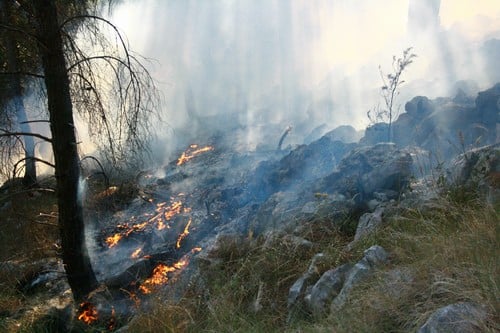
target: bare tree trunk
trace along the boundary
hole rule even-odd
[[[26,123],[28,119],[23,101],[21,81],[18,74],[13,74],[9,81],[11,94],[13,97],[13,104],[21,132],[31,133],[30,125]],[[25,156],[25,173],[23,179],[23,185],[27,187],[31,187],[35,186],[37,182],[37,178],[34,154],[35,146],[33,136],[23,136]],[[12,33],[8,33],[6,38],[7,60],[7,67],[9,72],[13,73],[17,73],[19,70],[17,45]],[[13,20],[12,4],[8,1],[2,1],[0,4],[0,15],[3,15],[3,20],[6,22],[12,22]]]
[[[83,214],[80,199],[78,195],[78,186],[80,173],[70,92],[69,81],[66,69],[61,33],[59,28],[57,11],[54,0],[33,0],[36,18],[39,24],[40,50],[44,70],[48,101],[48,106],[52,136],[52,143],[55,161],[55,170],[57,181],[57,190],[59,213],[59,225],[62,244],[63,260],[69,284],[73,292],[73,297],[77,302],[83,300],[88,293],[97,287],[97,281],[89,259],[85,240]]]

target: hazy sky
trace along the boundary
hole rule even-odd
[[[351,124],[359,128],[366,126],[366,110],[379,102],[378,89],[380,85],[379,64],[386,71],[390,70],[392,56],[401,54],[406,47],[413,46],[418,57],[405,74],[412,90],[404,92],[408,96],[428,94],[431,98],[446,93],[453,80],[474,79],[482,87],[492,83],[485,73],[483,60],[476,52],[485,38],[500,38],[500,0],[441,0],[440,29],[412,39],[407,35],[408,1],[398,0],[134,0],[116,8],[112,20],[128,36],[132,49],[157,61],[151,68],[166,98],[164,110],[172,127],[181,127],[187,124],[186,99],[192,100],[195,114],[210,115],[233,112],[240,115],[240,120],[255,124],[261,122],[290,124],[309,121],[312,127],[325,123],[331,126]]]

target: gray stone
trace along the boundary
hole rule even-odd
[[[366,213],[361,216],[359,220],[355,236],[354,237],[354,241],[356,241],[367,235],[371,233],[379,227],[382,223],[382,216],[385,210],[383,207],[379,207],[372,213]]]
[[[324,136],[327,137],[333,141],[340,141],[345,143],[349,143],[358,142],[361,137],[361,133],[349,125],[344,125],[338,127],[331,131],[325,134]]]
[[[417,96],[405,104],[405,110],[407,114],[413,118],[421,119],[435,111],[435,107],[432,102],[427,97],[423,96]]]
[[[364,251],[364,256],[362,260],[360,261],[366,260],[370,266],[371,268],[375,268],[383,264],[387,263],[389,257],[388,253],[380,246],[378,245],[374,245]]]
[[[310,293],[310,289],[320,277],[319,270],[320,272],[320,266],[324,264],[326,257],[323,253],[317,253],[312,259],[307,271],[298,279],[295,281],[289,290],[287,301],[288,315],[287,322],[291,321],[297,313],[304,309],[304,298],[307,293]]]
[[[496,144],[472,150],[460,155],[453,161],[453,165],[448,171],[447,178],[449,183],[452,185],[464,186],[485,195],[489,202],[494,202],[500,199],[500,194],[498,190],[500,187],[500,144]]]
[[[348,273],[353,266],[350,264],[343,264],[345,265],[326,271],[312,288],[310,293],[306,297],[306,303],[311,311],[316,316],[322,316],[327,310],[328,305],[339,293],[343,286]]]
[[[346,278],[344,285],[339,293],[337,297],[335,297],[331,305],[331,312],[334,312],[343,307],[348,300],[351,290],[357,285],[373,274],[375,269],[388,261],[388,254],[381,246],[375,245],[364,251],[364,257],[357,263],[354,266],[349,272]]]
[[[453,304],[440,308],[433,313],[422,327],[418,331],[418,333],[442,333],[446,332],[455,333],[468,333],[481,332],[483,331],[482,326],[484,324],[487,315],[485,310],[479,306],[470,303],[462,302]]]
[[[413,174],[412,171],[413,162],[411,150],[407,149],[398,149],[394,143],[380,143],[374,146],[360,147],[352,150],[338,165],[338,169],[318,183],[316,191],[337,192],[341,193],[349,198],[355,198],[358,202],[363,201],[367,201],[373,198],[375,192],[390,193],[396,193],[396,195],[406,190]]]

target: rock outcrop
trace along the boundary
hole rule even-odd
[[[412,176],[412,168],[413,162],[411,150],[398,149],[396,145],[391,143],[381,143],[374,146],[362,147],[352,150],[339,164],[337,170],[326,177],[318,184],[317,191],[336,192],[343,194],[348,198],[355,198],[358,202],[370,200],[373,196],[374,192],[384,192],[393,197],[397,195],[406,189]]]
[[[486,319],[486,312],[479,306],[469,303],[463,302],[453,304],[440,308],[433,313],[422,327],[418,331],[418,333],[439,333],[443,332],[468,333],[483,332],[482,328]]]
[[[388,254],[381,246],[375,245],[364,251],[364,257],[354,265],[348,263],[326,271],[319,278],[317,264],[318,260],[325,257],[322,255],[316,255],[313,259],[308,271],[301,276],[290,288],[288,299],[289,321],[293,319],[297,314],[299,309],[305,312],[305,309],[315,317],[321,317],[326,315],[329,311],[333,312],[343,307],[348,300],[351,290],[354,288],[375,272],[375,270],[387,262],[389,258]]]

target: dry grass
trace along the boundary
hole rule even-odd
[[[356,331],[361,332],[409,332],[417,330],[437,308],[457,302],[465,301],[484,305],[490,316],[490,323],[481,329],[486,332],[498,331],[499,319],[497,315],[499,308],[499,276],[498,261],[500,257],[498,244],[499,220],[499,209],[476,202],[460,202],[441,199],[431,207],[418,210],[408,210],[403,215],[394,217],[388,226],[356,246],[358,250],[376,243],[383,246],[394,256],[392,268],[403,268],[411,272],[412,277],[410,282],[400,282],[397,295],[387,291],[395,287],[388,285],[385,272],[381,272],[373,279],[355,291],[348,306],[340,313],[331,316],[325,325],[336,328],[338,332]]]
[[[277,233],[268,238],[228,237],[221,239],[218,247],[206,259],[197,261],[203,274],[193,277],[193,281],[180,299],[173,299],[161,294],[130,323],[128,332],[411,332],[417,330],[437,308],[456,302],[467,301],[484,305],[489,314],[489,321],[482,329],[486,332],[500,331],[498,265],[500,256],[498,244],[500,206],[486,205],[472,193],[462,193],[463,189],[450,189],[445,195],[424,206],[397,210],[398,214],[391,217],[382,229],[357,243],[352,250],[345,249],[351,238],[328,216],[304,222],[295,234],[312,242],[312,246],[302,246],[284,233]],[[286,324],[287,313],[286,300],[290,286],[306,270],[313,255],[319,252],[325,253],[327,258],[319,273],[347,262],[357,262],[365,249],[374,244],[382,245],[391,255],[391,263],[353,291],[347,305],[341,310],[322,320],[314,321],[306,315],[291,325]],[[0,230],[1,262],[12,260],[30,262],[57,255],[53,244],[57,242],[57,230],[54,219],[38,213],[49,214],[56,211],[54,194],[34,196],[27,193],[13,195],[12,206],[0,212]],[[44,313],[34,313],[19,327],[4,319],[4,314],[13,314],[25,307],[26,299],[15,290],[13,278],[21,275],[0,276],[0,330],[7,332],[37,332],[36,320]],[[122,186],[123,190],[114,197],[103,196],[110,202],[96,203],[107,207],[119,205],[138,194],[133,187]],[[387,274],[398,270],[409,274],[409,281],[387,280]]]
[[[282,332],[287,329],[287,297],[289,289],[296,279],[306,271],[312,256],[321,250],[331,254],[319,269],[323,272],[346,258],[340,258],[346,254],[338,250],[346,246],[348,240],[331,221],[321,221],[317,219],[313,221],[304,222],[300,236],[312,241],[314,245],[310,247],[301,245],[289,235],[277,233],[265,239],[261,237],[256,239],[229,237],[220,240],[216,251],[210,253],[208,260],[199,262],[202,274],[179,302],[169,301],[160,296],[151,309],[141,314],[134,319],[129,328],[130,332]]]
[[[489,321],[482,329],[486,332],[494,332],[499,330],[499,278],[498,262],[499,208],[483,204],[473,196],[456,193],[439,199],[427,206],[402,211],[376,233],[361,241],[350,252],[345,249],[349,239],[328,220],[304,222],[301,235],[316,244],[308,250],[299,249],[278,235],[271,241],[228,238],[215,254],[218,263],[202,267],[203,284],[198,283],[197,289],[188,290],[182,299],[176,302],[159,298],[151,310],[136,317],[130,327],[130,332],[411,332],[417,330],[437,308],[460,301],[468,301],[484,305],[489,313]],[[354,290],[348,304],[339,312],[317,322],[306,317],[290,326],[286,324],[287,311],[286,302],[289,287],[307,268],[310,258],[317,252],[327,253],[329,269],[347,261],[354,262],[362,256],[363,249],[377,243],[391,252],[391,264]],[[387,273],[400,270],[409,276],[409,280],[388,280]],[[254,311],[260,288],[262,293],[258,311]]]
[[[55,246],[58,237],[57,220],[57,209],[55,193],[43,190],[24,190],[19,186],[13,186],[9,191],[0,195],[0,206],[6,206],[0,212],[0,245],[1,249],[0,256],[0,261],[14,260],[17,261],[32,261],[43,258],[55,256]]]

